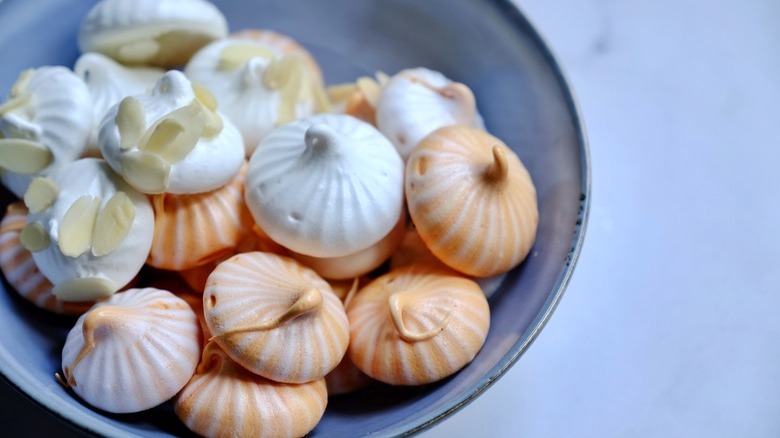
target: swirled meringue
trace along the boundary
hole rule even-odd
[[[32,182],[24,199],[30,210],[28,222],[20,236],[22,242],[33,254],[33,259],[40,270],[54,285],[53,293],[59,300],[74,301],[85,301],[110,295],[132,280],[142,267],[150,250],[154,229],[153,211],[148,198],[132,188],[101,159],[85,158],[63,165],[44,178],[38,178]]]
[[[216,110],[216,104],[209,92],[199,85],[191,83],[180,71],[171,70],[163,74],[150,93],[124,98],[121,103],[109,109],[101,124],[99,135],[99,145],[104,157],[111,167],[139,191],[150,194],[170,193],[179,194],[203,193],[223,186],[233,179],[244,160],[244,148],[241,135],[233,124]]]
[[[78,37],[78,45],[82,52],[100,52],[124,64],[143,64],[170,67],[183,65],[195,51],[212,40],[225,37],[227,33],[227,22],[223,14],[212,4],[203,0],[103,0],[93,6],[81,24]]]
[[[474,94],[466,85],[454,82],[439,72],[420,67],[401,71],[392,77],[383,89],[376,110],[376,120],[379,130],[391,140],[405,160],[423,137],[440,127],[455,124],[462,124],[484,129],[483,119],[477,110]]]
[[[314,114],[323,96],[321,81],[315,74],[319,74],[318,68],[314,73],[305,60],[314,58],[302,56],[303,49],[287,54],[262,40],[231,36],[211,43],[196,53],[185,68],[185,74],[192,80],[202,84],[212,92],[223,110],[236,125],[244,138],[247,156],[251,155],[261,140],[275,127]]]
[[[355,253],[374,244],[387,235],[398,222],[403,210],[403,163],[390,142],[369,124],[347,115],[320,114],[279,127],[265,138],[250,159],[245,196],[247,204],[259,226],[275,241],[298,253],[316,257],[339,257]]]
[[[83,81],[67,68],[58,66],[46,66],[22,72],[10,92],[10,98],[0,106],[0,179],[16,196],[21,197],[34,177],[46,174],[58,166],[77,159],[85,149],[92,124],[92,112],[89,92]]]

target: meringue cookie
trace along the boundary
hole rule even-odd
[[[125,98],[117,105],[109,109],[101,124],[98,140],[102,154],[111,167],[141,192],[152,194],[168,193],[181,194],[203,193],[223,186],[234,178],[245,158],[243,142],[240,133],[229,120],[216,111],[216,103],[208,91],[199,85],[191,83],[180,71],[171,70],[165,73],[158,81],[150,93]]]
[[[100,123],[108,109],[117,104],[125,97],[144,93],[151,89],[164,72],[162,69],[150,67],[127,67],[102,54],[94,52],[81,54],[74,66],[74,71],[86,84],[92,100],[93,124],[88,144],[88,153],[99,153],[97,140]]]
[[[245,195],[246,202],[258,225],[275,241],[295,252],[316,257],[339,257],[355,253],[374,244],[387,235],[397,223],[403,210],[403,162],[390,142],[369,124],[347,115],[320,114],[279,127],[264,139],[250,159]]]
[[[67,68],[58,66],[45,66],[22,72],[10,92],[10,98],[0,106],[0,179],[18,197],[22,197],[34,177],[46,174],[58,166],[77,159],[85,148],[92,124],[90,93],[82,80]]]
[[[33,258],[40,270],[55,286],[52,292],[58,299],[68,301],[85,301],[110,295],[132,280],[142,267],[150,250],[154,229],[153,211],[148,198],[135,190],[113,172],[103,160],[86,158],[63,165],[44,178],[34,180],[25,196],[25,201],[30,211],[28,222],[20,237],[23,243],[33,254]]]
[[[203,85],[211,91],[227,115],[236,125],[244,138],[247,156],[250,156],[259,143],[274,127],[314,114],[318,104],[318,98],[324,93],[320,83],[307,67],[302,56],[295,54],[285,55],[278,49],[263,42],[245,38],[229,37],[209,44],[194,55],[184,70],[190,79]]]
[[[78,37],[78,45],[82,52],[100,52],[124,64],[143,64],[170,67],[182,65],[202,46],[213,40],[225,37],[228,31],[226,18],[213,4],[202,0],[102,0],[91,9],[81,24]]]
[[[67,336],[62,354],[63,376],[59,379],[89,404],[105,411],[115,413],[131,413],[149,409],[168,400],[181,390],[194,373],[201,355],[200,327],[197,317],[186,302],[167,291],[154,288],[132,289],[116,294],[97,304],[78,320]]]
[[[420,67],[404,70],[394,75],[384,88],[376,108],[376,120],[378,129],[391,140],[405,160],[423,137],[440,127],[455,124],[462,124],[484,129],[483,119],[477,111],[475,98],[471,90],[463,84],[452,81],[439,72]]]

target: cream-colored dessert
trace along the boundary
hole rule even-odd
[[[185,270],[206,264],[211,261],[224,258],[235,253],[244,240],[252,236],[253,218],[243,201],[244,183],[246,175],[246,165],[244,165],[230,183],[210,192],[187,195],[162,194],[150,196],[155,215],[154,241],[146,263],[157,268],[173,270]]]
[[[162,69],[150,67],[127,67],[102,54],[94,52],[89,52],[80,56],[74,65],[74,73],[84,81],[89,91],[91,98],[93,114],[91,131],[86,154],[97,156],[101,153],[98,147],[98,133],[100,124],[108,109],[117,104],[125,97],[144,93],[151,89],[164,72]]]
[[[484,129],[483,119],[477,110],[475,98],[472,92],[466,85],[452,81],[439,72],[421,67],[402,71],[393,76],[383,89],[376,110],[376,120],[379,130],[391,140],[405,160],[421,139],[438,128],[454,124],[462,124]]]
[[[409,212],[422,240],[437,258],[454,269],[473,276],[486,277],[503,273],[516,266],[526,257],[534,241],[538,222],[538,214],[535,188],[529,174],[515,153],[500,140],[486,132],[470,127],[453,125],[439,129],[422,140],[410,157],[406,168],[406,195]]]
[[[320,114],[279,127],[264,139],[250,159],[245,196],[246,202],[258,225],[275,241],[296,252],[315,257],[341,257],[366,249],[388,235],[398,222],[403,210],[403,163],[390,142],[369,124],[347,115]]]
[[[203,0],[103,0],[94,5],[80,25],[78,37],[78,45],[82,52],[97,52],[102,53],[124,64],[137,64],[173,67],[185,64],[192,54],[210,41],[225,37],[228,31],[227,22],[224,16],[213,4]]]
[[[22,72],[10,91],[8,100],[0,104],[0,180],[18,197],[22,197],[33,178],[47,174],[55,168],[78,158],[85,149],[92,124],[92,110],[89,92],[83,81],[66,67],[45,66]]]
[[[132,413],[152,408],[168,400],[181,390],[194,373],[201,355],[200,332],[197,318],[186,302],[166,291],[154,288],[128,289],[97,304],[80,318],[68,334],[62,353],[62,375],[59,379],[90,405],[111,413]]]
[[[261,140],[277,126],[314,114],[321,105],[324,94],[318,69],[313,73],[306,61],[313,59],[302,49],[285,54],[278,48],[267,43],[262,39],[232,36],[211,43],[196,53],[185,68],[185,74],[193,81],[202,84],[212,92],[223,111],[238,128],[244,139],[247,157],[251,155]]]
[[[104,297],[115,292],[132,280],[143,266],[151,246],[154,229],[153,211],[147,197],[133,189],[101,159],[85,158],[63,165],[44,178],[35,178],[25,194],[25,202],[30,211],[27,224],[21,233],[20,238],[25,247],[32,252],[36,264],[40,270],[54,285],[53,293],[58,299],[66,301],[85,301]]]
[[[236,255],[217,266],[208,279],[203,297],[205,317],[213,338],[233,360],[254,373],[275,381],[287,383],[306,383],[321,378],[338,365],[345,353],[349,342],[349,327],[341,301],[333,294],[329,285],[315,273],[292,259],[268,253],[252,252]]]
[[[27,223],[28,209],[20,202],[9,204],[5,215],[0,223],[0,269],[8,282],[18,294],[39,308],[59,314],[76,315],[82,314],[92,306],[93,302],[89,301],[81,302],[71,302],[58,300],[52,292],[53,286],[40,271],[34,261],[30,252],[22,244],[19,236]]]
[[[208,192],[223,186],[234,178],[244,160],[244,148],[240,133],[230,121],[219,113],[212,95],[204,88],[189,81],[181,72],[172,70],[165,73],[158,81],[150,93],[124,98],[121,103],[109,109],[101,125],[99,136],[99,143],[103,156],[111,167],[139,191],[150,194],[172,193],[177,194],[188,194]]]
[[[407,266],[387,273],[360,290],[347,306],[350,328],[349,357],[360,370],[375,379],[393,385],[419,385],[437,381],[453,374],[472,361],[484,343],[489,329],[490,313],[486,298],[476,283],[453,271],[432,265],[420,264]]]
[[[217,344],[212,342],[205,347],[200,363],[195,374],[173,401],[174,409],[177,415],[190,430],[204,437],[260,437],[291,438],[304,436],[314,428],[324,413],[327,403],[326,384],[322,378],[303,384],[287,384],[272,381],[252,373],[234,362]]]

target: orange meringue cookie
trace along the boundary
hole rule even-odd
[[[225,257],[235,252],[235,248],[250,234],[254,221],[243,200],[243,191],[247,166],[244,162],[238,173],[230,183],[214,191],[198,194],[173,195],[168,193],[150,196],[155,215],[155,226],[153,243],[147,262],[151,266],[163,269],[182,270],[206,264],[213,260]]]
[[[313,271],[292,259],[269,253],[251,252],[236,255],[217,266],[208,279],[203,297],[205,318],[215,341],[237,362],[254,373],[278,382],[291,383],[303,383],[321,378],[338,365],[345,353],[349,342],[349,325],[341,302],[335,295],[328,284]]]
[[[419,264],[400,268],[380,277],[358,292],[346,308],[350,323],[350,337],[349,356],[359,369],[373,378],[392,385],[419,385],[438,381],[453,374],[472,361],[485,342],[490,322],[490,312],[486,298],[475,282],[453,271],[430,265]]]
[[[534,241],[538,222],[538,211],[535,188],[529,174],[515,153],[499,139],[479,129],[457,125],[437,129],[421,141],[410,155],[406,170],[406,198],[410,214],[420,236],[432,253],[445,264],[461,272],[478,277],[485,277],[503,273],[518,265],[527,255]]]
[[[272,381],[252,373],[234,362],[216,343],[212,342],[205,347],[201,361],[193,377],[173,401],[175,413],[189,429],[204,437],[252,436],[263,437],[302,437],[315,428],[324,413],[327,403],[327,393],[324,378],[301,384],[287,384]]]

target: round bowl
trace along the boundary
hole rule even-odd
[[[300,0],[271,1],[229,0],[215,2],[227,17],[231,31],[249,28],[269,28],[291,35],[308,48],[319,61],[329,84],[349,81],[378,70],[391,74],[406,67],[427,66],[472,87],[488,130],[512,147],[527,167],[537,187],[540,217],[537,239],[526,261],[508,274],[498,290],[489,298],[493,321],[485,345],[473,362],[455,375],[440,382],[421,387],[405,388],[377,384],[356,393],[331,398],[325,416],[310,436],[395,436],[415,433],[436,423],[480,395],[517,361],[549,319],[570,278],[582,244],[589,203],[590,180],[587,144],[582,120],[571,90],[552,54],[536,30],[509,0],[454,1],[442,0],[331,0],[326,3]],[[190,435],[167,404],[143,413],[123,416],[101,413],[82,403],[56,382],[53,374],[59,371],[62,345],[74,318],[54,317],[29,305],[3,283],[0,297],[0,372],[9,383],[45,410],[82,432],[108,436],[151,436]],[[4,54],[0,75],[0,93],[5,96],[21,70],[42,65],[72,66],[77,57],[76,34],[80,22],[94,2],[75,0],[48,1],[45,7],[22,0],[6,0],[0,3],[0,53]],[[2,191],[2,211],[12,196]],[[37,426],[26,423],[26,432]]]

